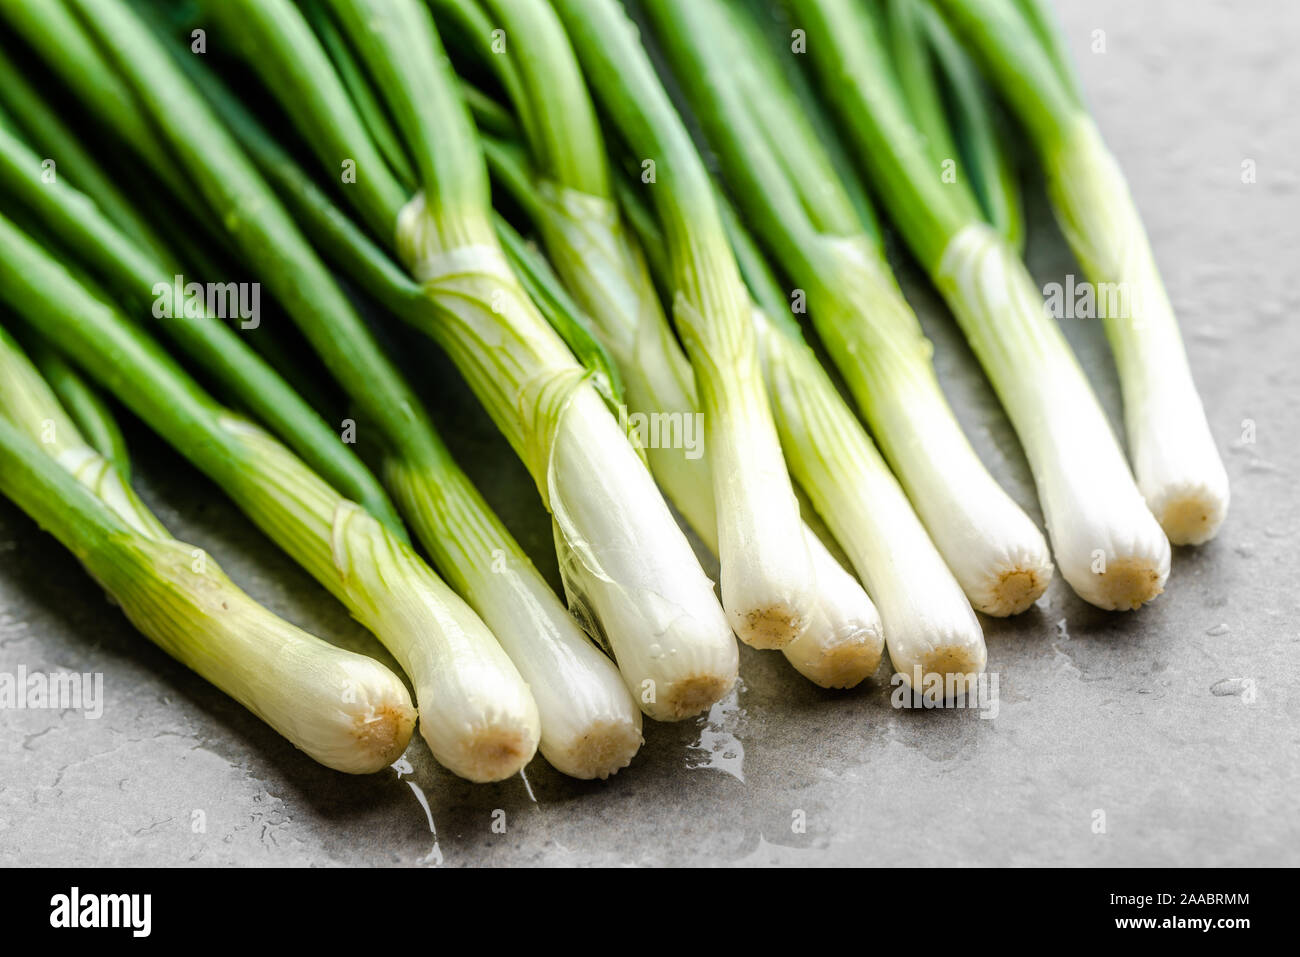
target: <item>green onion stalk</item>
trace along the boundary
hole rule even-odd
[[[966,40],[1032,139],[1046,175],[1049,196],[1063,232],[1092,285],[1119,373],[1130,454],[1140,491],[1173,544],[1201,544],[1212,538],[1226,515],[1230,497],[1227,476],[1193,380],[1174,312],[1138,211],[1118,162],[1107,147],[1086,105],[1051,16],[1036,0],[942,0],[937,4]]]
[[[889,7],[889,32],[903,90],[914,116],[944,155],[954,157],[957,170],[968,181],[986,219],[1023,257],[1025,246],[1024,211],[1019,182],[1017,138],[995,92],[981,77],[978,67],[946,23],[929,4],[896,3]]]
[[[36,147],[53,165],[51,170],[55,182],[70,180],[79,184],[81,190],[91,196],[110,219],[136,243],[147,247],[156,256],[165,254],[153,228],[88,151],[82,141],[46,101],[27,75],[0,48],[0,110],[4,126],[17,138]],[[61,7],[51,7],[53,22],[60,22]]]
[[[1053,572],[1047,543],[1033,522],[992,478],[965,437],[940,388],[931,359],[933,348],[895,281],[867,200],[856,193],[810,116],[816,115],[746,13],[716,0],[650,0],[646,4],[690,107],[717,155],[732,192],[779,265],[805,293],[811,319],[941,553],[977,610],[999,617],[1023,612],[1046,590]]]
[[[767,386],[786,456],[799,483],[848,556],[878,607],[892,666],[908,684],[919,688],[940,675],[946,695],[964,692],[988,662],[981,626],[970,604],[878,450],[804,338],[767,261],[724,200],[720,199],[728,234],[752,298],[751,309],[761,349]],[[619,191],[625,213],[661,283],[669,274],[657,223],[634,190]],[[672,369],[671,357],[654,361]]]
[[[169,54],[126,15],[125,26],[101,20],[98,28],[127,32],[114,38],[129,49],[155,48],[151,63],[167,73],[160,82],[177,81],[172,93],[187,100],[189,121],[212,124],[200,139],[209,144],[225,138],[226,150],[186,150],[190,127],[171,128],[222,224],[251,208],[260,210],[235,236],[247,260],[262,272],[282,300],[290,302],[303,330],[361,409],[363,422],[379,426],[385,480],[445,575],[495,632],[531,689],[542,715],[541,751],[559,770],[580,777],[605,777],[627,764],[640,745],[640,714],[612,664],[589,643],[569,613],[455,463],[414,398],[273,195],[211,116],[184,77],[168,72]],[[472,770],[472,776],[503,777],[523,766],[533,752],[528,747],[499,749],[493,766]],[[95,103],[101,85],[81,80],[90,72],[84,60],[72,83],[83,97]],[[232,390],[250,405],[258,390],[247,380]],[[121,71],[145,90],[158,91],[148,78]],[[210,352],[198,360],[207,366],[222,360]],[[528,689],[516,688],[511,700],[524,701]],[[160,106],[142,96],[145,110]],[[522,741],[531,733],[525,720]],[[164,106],[159,115],[173,117]]]
[[[934,148],[915,119],[892,62],[901,52],[887,49],[881,37],[880,9],[844,0],[787,0],[795,28],[804,31],[808,54],[826,96],[851,136],[879,196],[911,249],[949,305],[1006,410],[1026,452],[1037,487],[1055,557],[1063,577],[1082,598],[1103,609],[1132,610],[1159,595],[1169,574],[1169,542],[1146,506],[1098,400],[1057,324],[1045,313],[1042,297],[1012,243],[986,220],[970,186]],[[925,33],[917,32],[911,56],[929,51]]]
[[[0,490],[65,545],[118,604],[131,622],[159,647],[234,698],[313,759],[336,770],[359,774],[380,771],[401,756],[413,731],[416,714],[402,679],[375,660],[331,645],[276,616],[239,589],[204,551],[174,538],[138,498],[118,468],[84,438],[48,384],[10,336],[0,328]]]
[[[612,649],[627,685],[648,716],[678,720],[707,709],[733,686],[738,662],[736,646],[713,590],[639,455],[619,428],[587,371],[534,305],[500,244],[488,196],[486,169],[476,135],[427,10],[409,0],[380,4],[351,0],[332,0],[324,6],[352,48],[410,160],[419,188],[412,194],[388,163],[310,25],[292,5],[283,2],[214,4],[210,12],[284,105],[325,169],[335,176],[344,160],[354,161],[359,182],[341,187],[365,227],[358,227],[300,176],[268,170],[266,144],[261,143],[263,168],[321,249],[382,304],[435,339],[452,359],[528,469],[554,519],[566,586],[576,610]]]
[[[815,571],[805,543],[797,504],[766,395],[746,291],[729,245],[706,170],[622,7],[614,0],[558,0],[553,5],[569,36],[595,97],[630,150],[643,161],[648,194],[663,226],[673,272],[671,299],[673,319],[691,362],[712,468],[723,605],[737,634],[751,646],[778,648],[799,636],[810,625],[817,598]],[[553,82],[535,93],[524,125],[587,123],[592,108],[580,82],[563,89]],[[600,196],[603,153],[597,150],[586,166],[564,171],[567,177],[583,182],[588,193]],[[524,31],[542,20],[541,11],[527,4],[493,4],[497,16],[511,15]]]
[[[0,216],[0,294],[16,311],[221,487],[253,521],[348,608],[388,648],[411,679],[421,718],[421,731],[437,759],[455,773],[472,780],[498,780],[519,770],[535,753],[539,735],[537,707],[519,673],[478,616],[427,567],[413,549],[359,505],[343,497],[268,433],[219,405],[147,336],[112,306],[89,293],[60,263],[6,219]]]
[[[148,243],[137,241],[100,206],[100,196],[91,197],[58,175],[49,182],[42,181],[41,157],[24,142],[0,128],[0,191],[39,224],[43,233],[60,243],[131,314],[145,317],[180,350],[207,369],[225,391],[239,396],[249,410],[285,441],[322,477],[400,534],[405,534],[391,503],[376,479],[340,440],[338,435],[230,326],[209,311],[204,297],[176,297],[177,276],[184,278],[183,268],[168,253],[159,251],[163,241],[152,234]],[[63,156],[57,143],[49,156]]]
[[[664,492],[704,542],[717,554],[718,531],[708,447],[662,439],[667,432],[679,437],[699,413],[692,370],[674,337],[635,241],[622,223],[590,97],[563,28],[548,5],[509,3],[482,5],[454,0],[434,8],[463,32],[486,39],[499,26],[508,38],[503,55],[484,52],[484,63],[496,70],[523,123],[471,87],[466,87],[478,125],[518,136],[520,127],[529,132],[527,151],[518,143],[484,135],[489,169],[539,231],[546,249],[578,301],[568,310],[590,316],[596,335],[618,368],[627,399],[626,418],[633,433],[649,433],[656,424],[660,441],[642,441],[651,470]],[[825,687],[850,687],[875,671],[881,652],[879,616],[869,598],[810,528],[803,530],[817,578],[818,611],[810,627],[780,650],[803,675]]]

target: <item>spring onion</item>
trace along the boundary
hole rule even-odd
[[[1172,305],[1162,281],[1140,215],[1118,163],[1106,145],[1083,100],[1050,18],[1035,0],[940,0],[940,6],[974,49],[1033,140],[1046,173],[1048,192],[1063,232],[1092,284],[1119,373],[1130,453],[1140,491],[1173,544],[1202,544],[1213,537],[1226,514],[1230,498],[1227,476],[1194,384]]]
[[[1133,610],[1161,593],[1169,572],[1169,542],[1147,508],[1098,401],[1058,326],[1044,312],[1040,294],[1012,245],[983,219],[978,203],[965,181],[944,182],[944,164],[911,118],[873,15],[848,0],[788,0],[826,95],[854,140],[880,197],[914,253],[945,298],[1010,417],[1030,461],[1056,560],[1064,578],[1082,598],[1104,609]]]
[[[351,773],[372,773],[389,765],[405,751],[416,717],[405,685],[391,671],[371,658],[335,647],[277,617],[238,588],[202,550],[173,538],[136,496],[115,466],[87,443],[38,372],[4,330],[0,328],[0,489],[70,549],[140,630],[158,646],[239,701],[305,753],[328,767]]]

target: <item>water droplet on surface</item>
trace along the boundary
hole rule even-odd
[[[745,717],[745,710],[740,707],[738,695],[744,688],[740,681],[725,698],[713,705],[707,716],[700,718],[701,728],[699,739],[688,747],[689,755],[687,767],[691,769],[712,769],[722,771],[743,782],[744,746],[736,734],[741,728]]]
[[[656,643],[649,646],[648,653],[651,659],[660,659],[663,655],[663,651],[661,646],[657,643]]]
[[[1210,691],[1215,696],[1240,696],[1246,691],[1250,683],[1250,679],[1237,677],[1222,679],[1211,686]]]
[[[1220,623],[1206,630],[1206,634],[1212,636],[1219,636],[1227,634],[1231,631],[1230,627],[1225,623]]]

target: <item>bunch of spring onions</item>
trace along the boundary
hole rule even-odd
[[[581,70],[558,22],[531,4],[495,3],[490,12],[514,40],[501,57],[482,50],[478,59],[493,71],[520,116],[521,144],[485,136],[492,173],[536,226],[548,252],[619,367],[632,410],[673,420],[698,409],[691,370],[668,325],[645,261],[648,253],[667,289],[674,283],[663,237],[649,204],[658,184],[621,190],[641,245],[629,232],[618,207],[619,180],[603,160],[605,147]],[[878,603],[893,664],[909,678],[914,670],[971,673],[981,671],[986,652],[977,620],[873,447],[802,340],[798,327],[780,305],[756,311],[751,303],[766,378],[788,463],[849,555]],[[814,555],[824,619],[782,651],[811,680],[830,686],[855,684],[874,671],[880,652],[876,629],[841,625],[868,620],[862,597],[833,585],[843,574],[813,535],[807,537]],[[648,452],[654,473],[680,511],[707,542],[714,514],[707,457],[691,458],[676,449],[653,448]],[[614,61],[625,64],[646,57],[615,18],[615,33],[597,37]],[[475,4],[443,3],[451,29],[458,25],[467,36],[481,35],[487,13],[475,21]],[[629,99],[648,103],[663,95],[650,82]],[[914,586],[917,580],[931,583],[924,594]]]
[[[700,418],[690,363],[676,342],[635,241],[621,222],[604,144],[584,78],[559,18],[545,5],[508,1],[484,6],[472,1],[435,4],[440,24],[474,54],[476,63],[492,70],[512,99],[523,141],[483,136],[493,178],[519,203],[544,240],[547,254],[573,292],[576,307],[593,321],[593,330],[613,360],[623,383],[631,419],[681,431]],[[880,618],[862,588],[846,573],[815,534],[803,530],[816,577],[816,609],[809,627],[780,650],[803,675],[824,686],[849,687],[873,673],[880,659]],[[645,451],[654,476],[697,534],[717,553],[719,539],[708,441],[697,449],[680,442],[649,441]],[[475,43],[488,23],[498,23],[513,39],[502,56],[493,55],[487,46]],[[470,101],[481,124],[485,121],[484,99],[480,94]]]
[[[940,139],[926,135],[925,129],[947,123],[933,77],[932,50],[918,0],[859,3],[849,0],[788,0],[791,18],[806,37],[808,55],[826,96],[853,139],[873,186],[911,249],[947,301],[1018,434],[1032,469],[1056,561],[1063,577],[1082,598],[1104,609],[1131,610],[1161,594],[1170,568],[1170,545],[1139,491],[1105,415],[1058,325],[1044,310],[1042,297],[1009,238],[988,222],[972,186]]]
[[[584,639],[575,622],[450,457],[397,374],[341,296],[329,296],[331,285],[306,243],[297,236],[286,214],[274,217],[274,201],[252,171],[237,162],[239,151],[232,143],[225,170],[210,194],[223,209],[256,196],[269,212],[249,230],[253,256],[259,242],[274,243],[281,253],[298,253],[297,271],[264,274],[310,300],[298,313],[311,319],[317,340],[335,345],[326,357],[332,371],[348,384],[356,403],[369,410],[391,444],[382,464],[387,481],[441,568],[502,641],[530,686],[542,712],[541,748],[558,768],[581,777],[606,776],[626,764],[640,745],[640,716],[609,662]],[[527,733],[517,746],[498,743],[492,767],[456,766],[465,776],[494,778],[511,774],[531,756]],[[148,290],[150,276],[171,275],[149,261],[122,262],[120,255],[106,267],[122,289]],[[300,424],[264,414],[264,419],[297,448],[342,450],[330,432],[308,434]],[[77,216],[56,218],[92,256],[112,258],[125,245],[104,226],[99,235],[84,236]],[[269,398],[263,377],[245,374],[251,360],[223,380],[258,412]],[[226,367],[236,350],[219,337],[194,346],[200,364]],[[113,76],[105,67],[92,72],[92,61],[83,58],[78,67],[94,81]],[[53,200],[35,187],[25,195],[48,213]],[[317,283],[300,292],[293,287],[304,270]],[[276,410],[294,406],[292,398],[274,394]],[[105,85],[82,83],[82,89],[93,95]],[[484,734],[480,751],[491,752],[490,735]],[[173,333],[184,337],[192,334],[187,322]],[[517,687],[514,696],[524,702],[528,693]],[[421,725],[428,735],[432,716]],[[215,331],[233,335],[218,323]]]
[[[966,40],[1032,140],[1046,174],[1048,193],[1064,234],[1093,287],[1098,303],[1118,302],[1120,309],[1105,308],[1102,318],[1116,360],[1123,397],[1129,448],[1139,488],[1172,544],[1201,544],[1212,538],[1225,517],[1229,501],[1228,480],[1194,384],[1173,310],[1137,209],[1115,157],[1109,152],[1089,111],[1050,14],[1039,0],[937,0],[937,5]]]
[[[894,280],[868,200],[854,193],[852,174],[842,174],[812,120],[815,115],[761,35],[753,18],[738,6],[712,0],[649,0],[645,5],[687,100],[718,157],[733,192],[778,264],[806,294],[809,315],[941,552],[977,611],[1000,616],[1023,612],[1046,590],[1053,572],[1045,540],[1027,516],[992,479],[965,438],[939,386],[931,361],[932,347]]]
[[[648,472],[584,368],[538,310],[499,243],[491,211],[484,160],[469,116],[426,8],[412,0],[381,3],[335,0],[320,6],[318,18],[346,39],[332,51],[353,69],[335,69],[329,50],[302,12],[287,2],[212,4],[210,12],[286,110],[330,175],[349,157],[371,186],[341,193],[378,240],[379,249],[309,228],[324,251],[384,302],[400,301],[399,315],[433,337],[448,353],[531,474],[555,524],[561,568],[572,605],[613,651],[628,687],[646,715],[676,720],[704,711],[731,689],[739,663],[734,639],[708,580]],[[391,135],[372,135],[366,124],[392,117]],[[401,152],[385,156],[382,142],[400,143]],[[377,112],[354,105],[374,99],[383,107]],[[349,91],[345,74],[360,90]]]
[[[1024,613],[1045,591],[1055,570],[1045,537],[979,460],[947,402],[919,323],[893,274],[877,202],[946,300],[1014,425],[1032,470],[1057,569],[1082,598],[1105,609],[1135,609],[1165,588],[1172,542],[1208,541],[1227,512],[1228,486],[1140,218],[1038,0],[197,0],[4,0],[0,66],[0,298],[8,310],[0,334],[0,490],[69,548],[144,634],[330,768],[365,774],[395,761],[418,726],[435,759],[462,778],[495,782],[521,771],[537,752],[572,777],[603,779],[629,764],[642,742],[642,716],[675,721],[707,711],[735,685],[738,644],[780,651],[798,672],[824,688],[852,688],[876,673],[883,651],[908,683],[939,675],[948,694],[961,693],[989,661],[979,617]],[[389,649],[415,694],[386,666],[311,636],[256,604],[202,550],[174,539],[131,491],[126,443],[101,394],[112,395],[210,479]],[[396,319],[443,348],[528,472],[550,517],[566,606],[458,465],[376,328]],[[1004,104],[1034,143],[1063,230],[1092,283],[1142,287],[1131,314],[1105,317],[1123,388],[1134,476],[1090,386],[1020,259],[1027,240]],[[307,363],[272,330],[254,332],[178,288],[248,274],[315,355]],[[667,503],[719,560],[718,594]],[[358,443],[342,438],[333,387],[345,397]],[[806,335],[817,334],[856,411]]]

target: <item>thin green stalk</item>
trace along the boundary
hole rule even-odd
[[[161,261],[120,232],[90,199],[61,182],[41,183],[36,155],[0,129],[0,189],[32,210],[39,218],[45,230],[55,235],[136,315],[152,317],[157,327],[231,392],[341,492],[362,504],[400,537],[406,535],[393,508],[376,480],[333,431],[242,338],[198,301],[190,300],[193,310],[175,299],[174,287],[181,268],[173,262]]]
[[[922,8],[924,25],[936,69],[941,75],[946,102],[952,104],[945,115],[953,127],[955,138],[974,192],[987,219],[1022,256],[1025,240],[1024,211],[1011,146],[1013,139],[1006,120],[977,69],[940,16],[928,5]]]
[[[926,150],[932,162],[943,167],[946,175],[966,177],[966,171],[959,168],[959,153],[944,105],[937,74],[934,68],[931,46],[926,30],[924,0],[883,0],[880,21],[898,85],[916,128],[922,133]],[[962,203],[969,199],[967,192],[953,192]],[[975,210],[967,208],[966,212],[971,215]]]
[[[70,175],[72,184],[92,198],[111,220],[135,242],[158,256],[166,249],[154,230],[135,209],[110,176],[104,172],[78,139],[4,52],[0,49],[0,102],[14,119],[23,137],[45,156],[55,161],[56,176]]]
[[[370,136],[388,163],[390,169],[407,193],[413,190],[416,176],[411,160],[403,147],[388,115],[363,68],[356,60],[355,54],[319,0],[314,0],[304,6],[313,30],[326,50]]]

